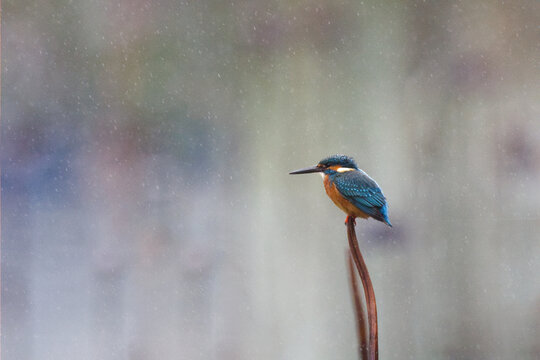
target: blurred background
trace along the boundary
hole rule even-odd
[[[360,167],[377,180],[389,200],[392,229],[374,221],[358,221],[357,230],[379,302],[380,359],[540,359],[540,4],[536,1],[288,1],[58,0],[52,1],[4,0],[2,11],[2,112],[1,135],[2,195],[2,359],[356,359],[356,335],[344,257],[347,245],[344,215],[326,197],[319,176],[289,177],[288,171],[313,165],[327,155],[341,152],[355,157]]]

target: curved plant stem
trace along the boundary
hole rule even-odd
[[[378,338],[377,315],[376,301],[372,283],[369,274],[368,270],[361,253],[356,235],[355,228],[354,219],[348,216],[347,227],[347,232],[350,249],[364,287],[368,317],[369,331],[369,339],[368,348],[369,360],[378,360]]]
[[[357,330],[359,358],[362,360],[368,360],[367,345],[367,336],[366,329],[365,316],[357,280],[356,273],[353,261],[353,256],[350,250],[346,250],[346,255],[348,264],[349,276],[350,283],[353,296],[355,314]]]

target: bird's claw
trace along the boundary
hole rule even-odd
[[[347,226],[350,221],[352,221],[353,225],[356,226],[356,222],[355,218],[351,216],[347,216],[345,220],[345,225]]]

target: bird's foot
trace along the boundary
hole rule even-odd
[[[350,221],[352,221],[353,225],[356,226],[356,224],[355,217],[349,216],[347,216],[345,220],[345,225],[347,226]]]

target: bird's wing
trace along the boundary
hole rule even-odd
[[[338,191],[355,206],[367,214],[378,219],[381,215],[384,219],[384,214],[381,213],[381,208],[385,207],[382,212],[386,212],[386,200],[380,188],[374,180],[370,178],[367,174],[360,170],[361,171],[349,171],[337,174],[334,179],[334,182]]]

